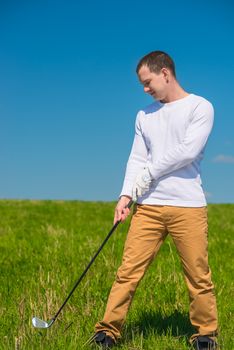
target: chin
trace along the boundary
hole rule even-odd
[[[157,101],[160,101],[162,103],[166,103],[164,102],[166,98],[164,97],[166,96],[162,96],[158,97],[157,95]]]

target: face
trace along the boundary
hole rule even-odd
[[[168,83],[169,79],[168,70],[164,68],[160,71],[160,73],[151,72],[147,66],[142,66],[139,71],[138,74],[139,79],[142,84],[143,84],[144,88],[144,92],[150,94],[154,99],[159,100],[164,100],[167,94],[168,88]]]

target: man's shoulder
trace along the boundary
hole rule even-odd
[[[184,102],[187,107],[192,110],[195,111],[197,108],[202,110],[205,109],[210,110],[214,109],[212,104],[209,100],[204,97],[191,93],[188,97]],[[154,113],[155,113],[160,110],[163,106],[163,104],[158,101],[154,101],[154,102],[139,110],[138,114],[138,118],[142,119],[143,116],[143,120],[144,119]],[[178,104],[178,108],[182,108],[184,104],[180,104],[179,106]]]
[[[195,94],[191,94],[192,96],[191,102],[196,105],[198,105],[203,104],[201,105],[206,106],[213,107],[211,102],[207,99],[206,98]]]

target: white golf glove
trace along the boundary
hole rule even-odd
[[[147,192],[148,192],[153,179],[150,173],[148,168],[144,168],[144,170],[139,173],[136,178],[135,182],[133,186],[132,195],[132,200],[136,202],[137,198],[142,196]]]

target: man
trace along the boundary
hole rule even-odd
[[[161,51],[154,51],[143,57],[137,67],[137,73],[146,93],[150,94],[154,98],[155,102],[139,112],[136,119],[135,136],[126,171],[124,182],[119,201],[116,207],[114,221],[120,220],[124,221],[129,214],[129,209],[125,208],[131,199],[137,202],[136,209],[133,215],[124,250],[122,264],[118,270],[116,278],[111,290],[103,320],[96,324],[94,342],[105,348],[113,347],[120,337],[120,333],[135,291],[147,268],[157,253],[166,236],[170,234],[176,246],[182,265],[190,299],[190,320],[197,332],[189,339],[195,349],[217,349],[216,339],[217,331],[217,316],[216,303],[208,260],[207,245],[207,209],[200,176],[200,162],[203,156],[205,146],[213,124],[213,108],[210,102],[199,96],[187,93],[179,84],[176,79],[175,66],[173,61],[169,55]]]

